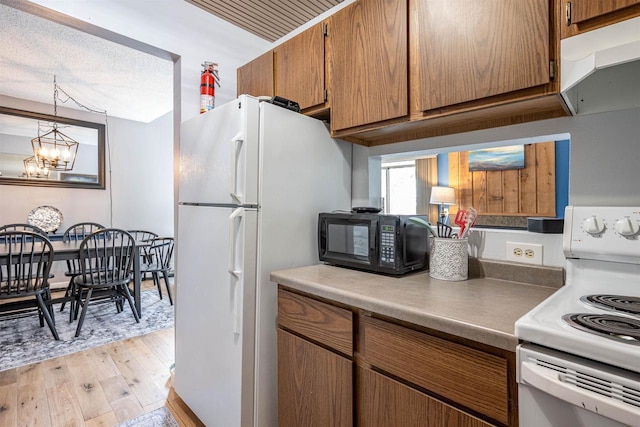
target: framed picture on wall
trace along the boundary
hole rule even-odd
[[[515,145],[510,146],[482,149],[469,151],[469,171],[491,171],[517,169],[523,169],[525,166],[524,149],[524,145]]]

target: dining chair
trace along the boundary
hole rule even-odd
[[[147,248],[151,262],[145,264],[141,264],[141,273],[150,273],[159,292],[160,299],[163,299],[160,282],[160,273],[165,283],[168,297],[171,305],[173,305],[172,295],[170,290],[169,275],[174,248],[174,238],[165,237],[163,238],[156,238],[152,240],[150,246]]]
[[[74,318],[78,318],[78,310],[82,307],[76,330],[75,337],[79,336],[89,306],[94,297],[102,299],[106,297],[115,302],[118,313],[123,310],[123,301],[126,300],[129,304],[136,323],[139,323],[139,318],[128,284],[132,279],[133,258],[135,254],[135,240],[131,234],[124,230],[112,228],[105,228],[94,232],[85,237],[79,246],[79,255],[80,273],[73,278],[75,290]]]
[[[64,232],[62,238],[64,242],[83,240],[85,237],[94,232],[106,228],[102,225],[94,222],[80,222],[68,227]],[[66,260],[67,270],[64,275],[70,279],[65,294],[65,298],[70,300],[70,306],[69,323],[73,321],[74,306],[73,308],[74,301],[75,289],[73,280],[80,272],[80,265],[78,259]],[[63,301],[60,308],[60,313],[64,310],[66,303]]]
[[[15,223],[13,224],[8,224],[0,226],[0,232],[15,231],[27,231],[39,234],[46,237],[48,233],[36,226],[26,223]],[[5,240],[9,238],[9,236],[5,236]],[[12,237],[16,238],[19,236],[15,235]]]
[[[38,233],[27,231],[6,231],[0,233],[0,244],[3,255],[0,259],[0,300],[16,300],[13,305],[10,301],[0,305],[0,311],[12,311],[17,308],[21,309],[33,307],[37,307],[41,328],[46,322],[55,340],[60,340],[55,325],[55,318],[51,303],[51,294],[48,279],[54,255],[54,250],[48,238]],[[24,298],[30,296],[36,297],[32,300]]]
[[[127,230],[134,238],[138,242],[143,242],[150,241],[158,237],[158,234],[150,231],[142,230]],[[140,258],[141,265],[147,263],[152,263],[148,249],[150,249],[146,246],[141,248],[141,254]],[[142,277],[147,278],[147,275],[143,273]]]

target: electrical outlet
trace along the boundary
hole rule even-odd
[[[506,259],[509,261],[539,265],[542,265],[543,245],[539,244],[508,242],[506,244]]]

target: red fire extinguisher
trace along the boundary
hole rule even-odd
[[[215,87],[216,83],[220,88],[218,71],[215,67],[219,64],[205,61],[202,65],[204,68],[201,74],[200,91],[200,113],[204,113],[214,108],[215,104]]]

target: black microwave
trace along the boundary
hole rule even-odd
[[[373,213],[320,213],[318,220],[318,240],[319,260],[329,264],[386,274],[398,275],[425,268],[428,264],[428,230],[410,221],[411,215],[388,215]],[[413,215],[421,218],[427,220],[426,216]]]

